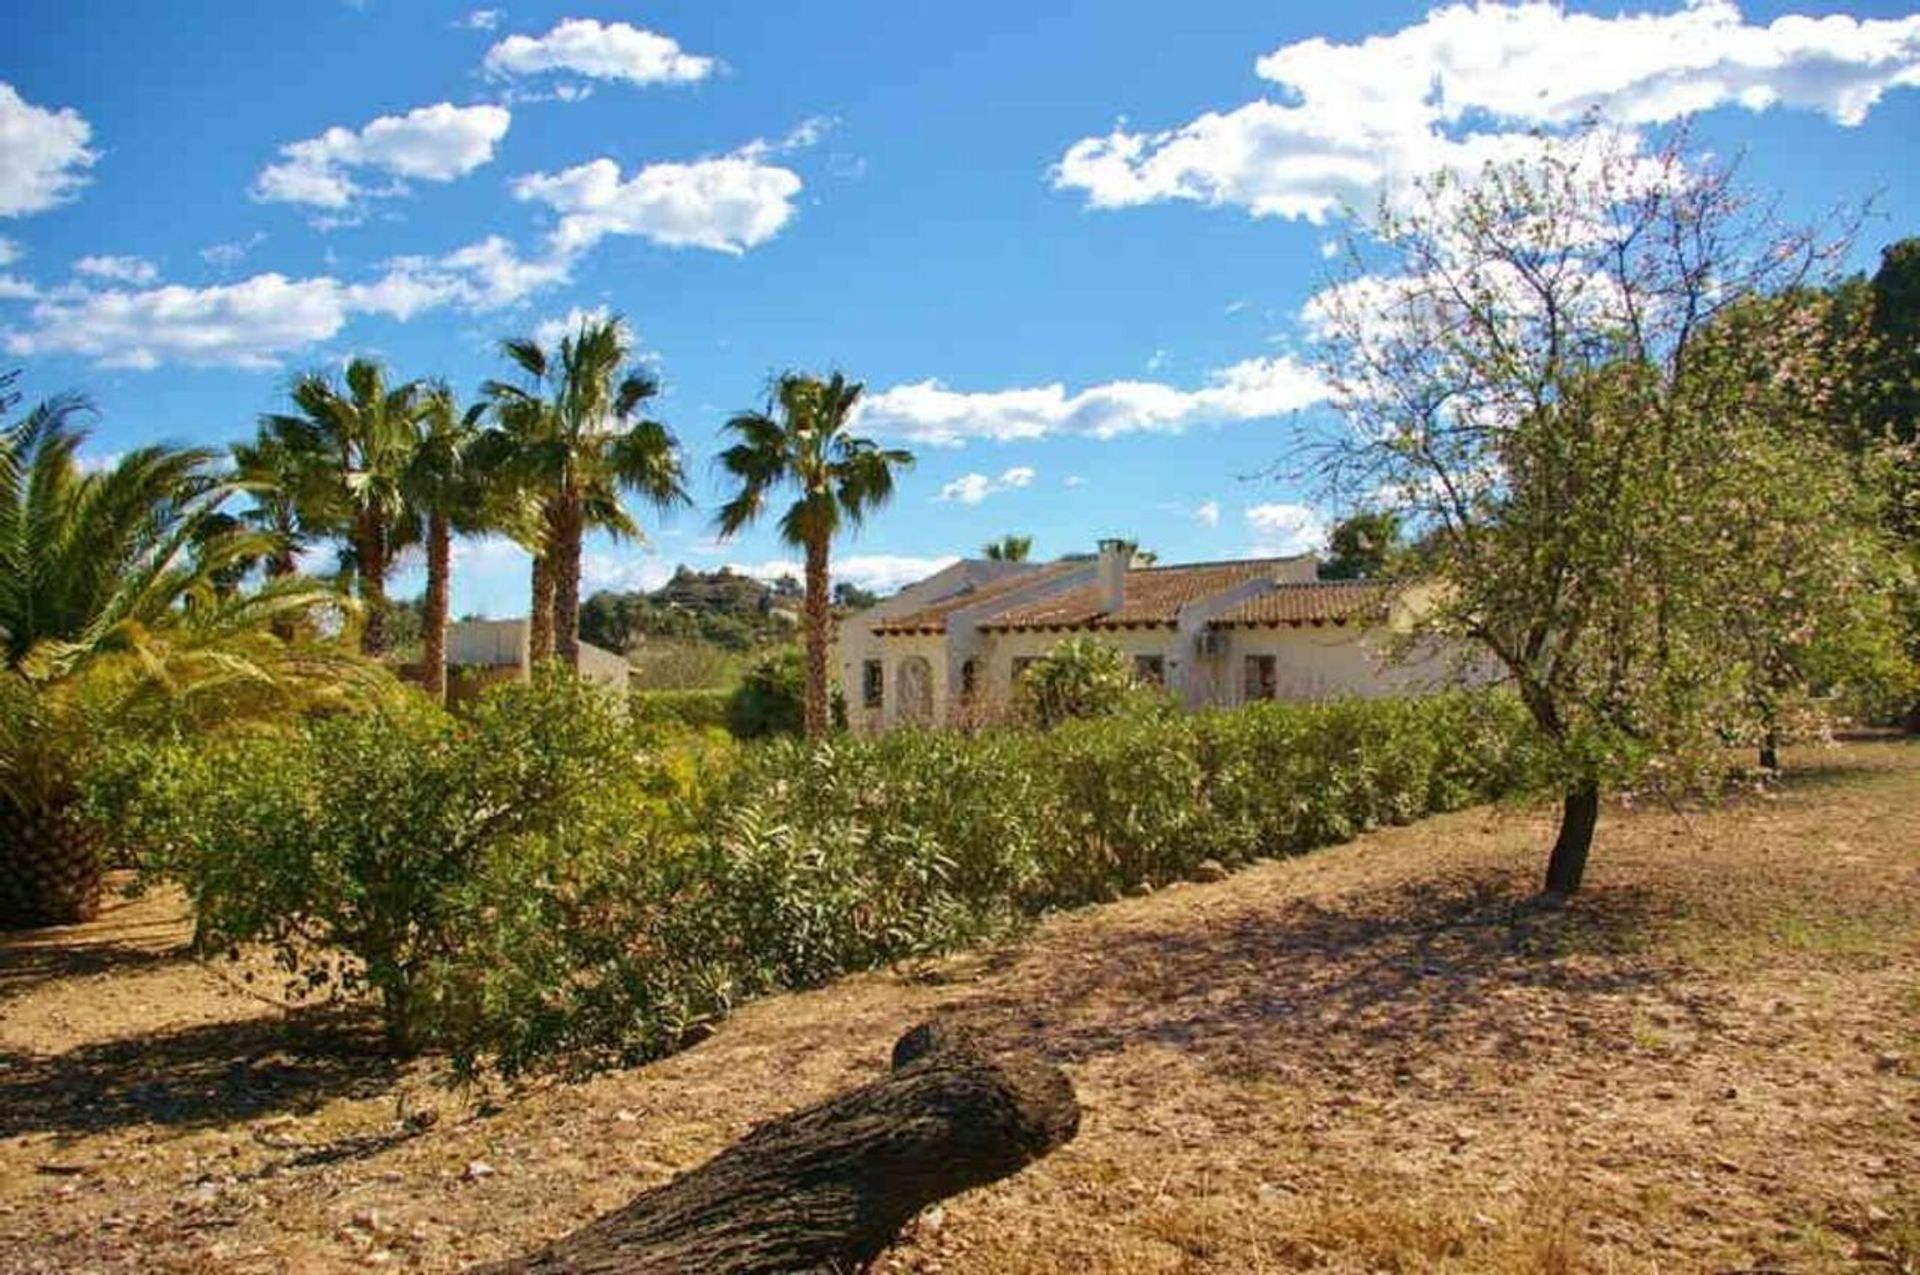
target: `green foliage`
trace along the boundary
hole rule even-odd
[[[651,690],[635,692],[630,698],[630,712],[638,723],[673,724],[697,730],[727,729],[730,719],[733,694],[723,690]]]
[[[63,838],[43,830],[64,823],[87,769],[115,737],[256,719],[314,699],[350,697],[365,686],[367,671],[332,647],[285,641],[271,630],[288,628],[336,600],[330,589],[288,576],[245,591],[233,583],[233,567],[261,555],[269,539],[220,514],[233,488],[212,470],[212,452],[158,447],[137,448],[108,468],[87,472],[76,459],[87,434],[73,424],[82,402],[57,398],[0,431],[0,637],[6,660],[0,672],[0,927],[85,920],[97,900],[101,865],[92,837]],[[0,413],[14,405],[0,377]]]
[[[726,724],[737,738],[750,739],[776,735],[801,733],[803,727],[806,673],[804,653],[794,648],[785,648],[765,657],[747,671],[729,699]]]
[[[1194,715],[1147,711],[1066,723],[1049,733],[1005,728],[968,736],[917,731],[809,745],[789,736],[741,747],[712,732],[632,719],[607,695],[553,672],[485,695],[467,722],[415,701],[382,714],[323,719],[270,735],[128,750],[94,788],[94,807],[144,846],[149,871],[180,879],[197,905],[201,946],[269,942],[301,986],[360,985],[379,994],[396,1048],[446,1048],[461,1066],[597,1065],[670,1051],[745,997],[961,947],[1008,931],[1035,915],[1273,855],[1297,853],[1369,828],[1508,794],[1531,782],[1532,728],[1519,704],[1495,692],[1307,706],[1276,704]]]
[[[289,974],[305,987],[364,986],[378,995],[396,1049],[446,1048],[467,1059],[482,1053],[512,1061],[576,1042],[581,1014],[593,1017],[617,986],[627,1000],[643,985],[624,946],[633,904],[652,893],[647,826],[659,808],[657,780],[635,729],[609,696],[562,674],[490,692],[462,722],[414,697],[376,713],[332,716],[269,734],[142,750],[122,759],[142,775],[137,783],[101,783],[117,822],[146,850],[148,870],[180,880],[194,903],[199,944],[214,950],[250,941],[272,944]]]
[[[1047,728],[1071,719],[1109,716],[1121,711],[1135,695],[1136,684],[1128,657],[1114,645],[1088,635],[1076,635],[1058,643],[1025,670],[1016,689],[1016,708],[1025,719]]]
[[[1029,535],[1007,534],[994,541],[990,541],[982,546],[982,553],[985,558],[992,561],[1024,562],[1028,560],[1032,548],[1033,538]]]
[[[631,654],[664,641],[709,643],[727,652],[741,653],[789,641],[794,636],[798,588],[788,576],[772,586],[724,567],[714,572],[696,572],[682,565],[668,583],[650,592],[596,592],[581,605],[581,638],[609,650]]]
[[[1400,547],[1401,524],[1399,515],[1391,511],[1368,511],[1354,514],[1336,524],[1329,534],[1327,558],[1319,564],[1318,577],[1323,580],[1377,579],[1387,575]]]

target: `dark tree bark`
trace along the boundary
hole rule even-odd
[[[450,605],[450,587],[452,536],[450,520],[444,512],[437,511],[430,513],[428,522],[427,575],[423,621],[423,687],[436,701],[445,702],[447,682],[446,644]]]
[[[529,619],[528,652],[529,669],[554,657],[554,578],[545,548],[533,557],[531,576],[531,598]]]
[[[584,516],[577,496],[566,494],[557,501],[550,518],[550,556],[554,591],[552,627],[555,659],[576,672],[579,667],[579,621],[581,566]]]
[[[1769,727],[1764,737],[1759,750],[1759,764],[1762,769],[1772,774],[1778,774],[1781,769],[1779,754],[1779,734]]]
[[[362,513],[357,522],[354,545],[360,596],[365,612],[360,644],[362,654],[373,659],[383,655],[387,649],[386,633],[388,601],[386,593],[387,553],[386,529],[376,514]]]
[[[1562,817],[1558,836],[1549,858],[1544,890],[1549,897],[1564,898],[1577,892],[1582,882],[1599,813],[1600,795],[1597,784],[1586,782],[1568,792],[1564,799]]]
[[[1071,1083],[1057,1067],[1031,1056],[990,1057],[971,1045],[934,1038],[886,1077],[814,1106],[764,1124],[716,1158],[536,1253],[486,1268],[493,1275],[700,1272],[704,1275],[773,1275],[777,1272],[853,1272],[871,1263],[923,1206],[1010,1175],[1074,1137],[1080,1115]]]
[[[831,621],[829,583],[828,547],[823,539],[808,542],[805,554],[805,613],[806,679],[803,722],[806,739],[818,740],[826,736],[830,723],[828,700],[828,646]]]

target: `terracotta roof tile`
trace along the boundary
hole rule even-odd
[[[1292,559],[1261,559],[1130,569],[1126,576],[1123,607],[1110,614],[1104,611],[1098,582],[1016,606],[982,620],[982,629],[1118,628],[1172,625],[1183,606],[1211,595],[1274,574],[1279,567]]]
[[[871,631],[878,635],[896,635],[945,632],[947,619],[955,611],[991,602],[995,597],[1001,597],[1082,564],[1054,563],[1026,571],[1019,571],[963,590],[917,610],[878,621]]]
[[[1362,581],[1345,582],[1307,582],[1278,584],[1273,590],[1247,600],[1212,618],[1209,623],[1217,627],[1317,624],[1360,618],[1375,618],[1384,614],[1393,590],[1391,585]]]

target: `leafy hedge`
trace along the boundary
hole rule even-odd
[[[1516,790],[1532,770],[1529,728],[1511,700],[1488,693],[1183,715],[1158,705],[1041,732],[998,729],[975,736],[914,732],[810,746],[784,738],[741,747],[714,731],[668,730],[559,674],[490,692],[466,722],[427,708],[311,722],[271,735],[144,750],[97,787],[113,808],[96,808],[139,840],[150,870],[184,882],[208,944],[273,943],[293,977],[317,985],[340,975],[379,993],[397,1047],[445,1049],[467,1066],[486,1060],[509,1072],[549,1059],[588,1064],[637,1059],[672,1049],[743,998],[978,941],[1041,913],[1271,855],[1288,854]]]
[[[636,691],[631,697],[631,712],[636,721],[655,724],[683,726],[694,730],[727,729],[732,692],[724,689]]]

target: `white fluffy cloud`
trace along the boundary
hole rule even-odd
[[[158,279],[158,269],[150,262],[135,256],[100,255],[83,257],[72,263],[75,273],[106,281],[144,286]]]
[[[555,174],[528,174],[513,185],[519,199],[546,204],[561,215],[553,237],[555,251],[578,254],[608,235],[637,235],[668,247],[701,247],[737,255],[772,238],[793,215],[793,199],[803,186],[799,177],[789,170],[742,153],[690,162],[649,164],[624,181],[615,161],[603,157]]]
[[[687,54],[673,38],[621,22],[602,23],[591,19],[564,19],[543,36],[510,35],[490,47],[483,63],[488,73],[498,76],[522,76],[550,72],[565,72],[602,80],[620,80],[641,85],[694,82],[707,78],[717,67],[712,58]]]
[[[526,259],[509,241],[496,234],[438,257],[410,256],[389,260],[386,274],[372,283],[352,285],[346,290],[354,309],[387,315],[403,321],[430,310],[452,305],[483,312],[511,305],[543,289],[567,281],[573,264],[572,258],[561,253]]]
[[[348,304],[340,283],[328,277],[295,280],[270,272],[234,284],[198,289],[170,286],[140,291],[76,291],[43,298],[32,308],[33,329],[8,333],[7,350],[15,356],[78,355],[110,367],[152,368],[163,362],[260,368],[275,366],[282,354],[334,336],[347,320]]]
[[[471,11],[460,20],[459,25],[469,30],[492,31],[498,27],[504,16],[504,10],[496,8],[479,8]]]
[[[1254,556],[1290,556],[1320,550],[1326,542],[1327,527],[1323,518],[1308,505],[1274,502],[1251,506],[1244,513],[1255,543],[1250,552]]]
[[[1016,466],[1006,470],[996,478],[982,473],[967,473],[943,485],[935,499],[939,502],[954,502],[972,505],[980,503],[992,495],[1029,486],[1037,475],[1034,468],[1027,466]]]
[[[1322,221],[1347,205],[1363,205],[1406,177],[1444,168],[1471,171],[1527,142],[1527,128],[1564,126],[1591,114],[1623,126],[1654,123],[1732,103],[1756,111],[1780,106],[1819,111],[1842,125],[1858,124],[1888,89],[1920,86],[1920,15],[1891,19],[1784,16],[1765,26],[1747,24],[1732,0],[1700,0],[1674,12],[1596,16],[1549,3],[1447,5],[1395,33],[1345,45],[1315,38],[1284,46],[1258,60],[1257,72],[1286,92],[1286,103],[1259,100],[1161,132],[1115,131],[1071,145],[1053,174],[1057,186],[1085,191],[1093,207],[1123,207],[1173,199],[1243,207],[1253,214]]]
[[[265,368],[277,366],[285,356],[333,337],[355,314],[378,314],[404,321],[426,312],[451,307],[488,312],[567,279],[571,261],[561,258],[522,259],[510,243],[496,235],[438,257],[406,257],[387,262],[385,273],[368,282],[345,283],[328,275],[294,280],[274,272],[204,288],[178,286],[91,289],[83,284],[46,294],[24,293],[38,300],[30,312],[31,326],[5,333],[5,349],[15,356],[66,354],[89,358],[101,366],[151,368],[167,363]]]
[[[412,110],[404,116],[380,116],[358,131],[336,126],[318,136],[281,147],[281,160],[260,172],[252,192],[262,201],[298,203],[326,209],[346,209],[363,196],[401,193],[404,184],[369,190],[356,180],[353,169],[370,169],[394,178],[446,182],[465,175],[493,159],[495,147],[511,126],[511,112],[495,104],[459,108],[445,102]]]
[[[533,339],[544,348],[555,348],[563,339],[577,334],[583,326],[603,323],[613,316],[611,309],[603,305],[590,308],[572,307],[564,315],[552,317],[542,321],[535,326],[532,333]]]
[[[0,216],[15,217],[43,211],[72,198],[87,179],[84,172],[99,156],[88,147],[92,127],[72,108],[49,110],[27,103],[11,85],[0,80]]]
[[[1135,432],[1178,432],[1196,424],[1232,422],[1282,415],[1323,400],[1327,391],[1317,374],[1305,364],[1285,355],[1247,360],[1211,374],[1209,385],[1189,392],[1160,382],[1122,381],[1093,386],[1070,395],[1063,385],[980,392],[955,391],[934,380],[893,387],[862,402],[859,419],[864,428],[930,445],[958,445],[973,439],[1007,440],[1040,438],[1056,434],[1080,434],[1102,439]]]
[[[1221,506],[1217,500],[1208,500],[1193,510],[1196,521],[1209,528],[1218,528],[1221,516]]]
[[[884,595],[925,578],[960,560],[954,556],[921,557],[908,555],[873,554],[865,555],[854,554],[837,557],[831,561],[832,580],[836,583],[844,582]],[[769,582],[784,576],[802,578],[802,565],[796,561],[775,559],[757,563],[727,563],[730,570]]]

